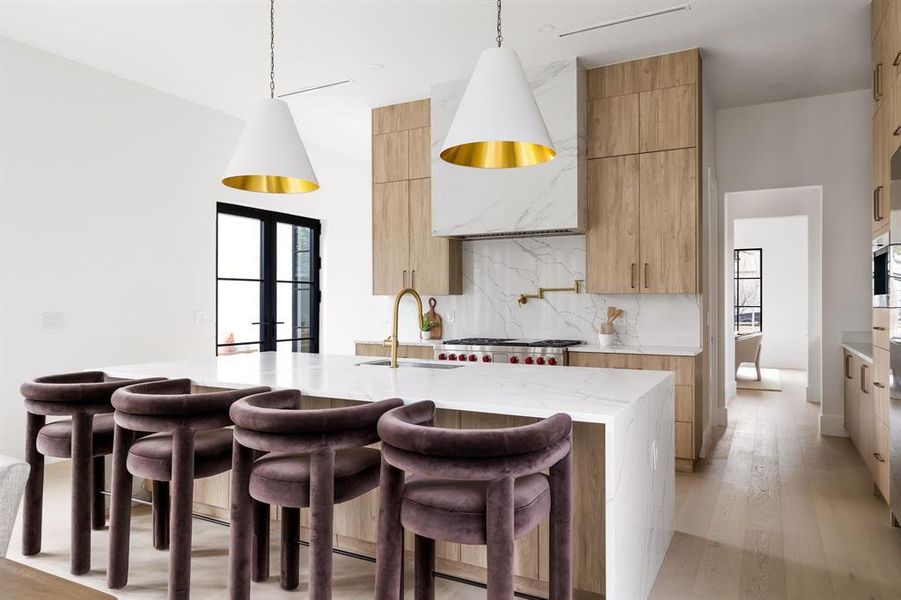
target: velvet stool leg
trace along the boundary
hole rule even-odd
[[[434,575],[435,563],[435,542],[433,539],[417,535],[414,537],[414,547],[415,579],[414,596],[415,600],[435,600],[435,595]]]
[[[283,590],[294,590],[298,588],[299,584],[300,554],[299,548],[300,518],[300,508],[283,507],[281,511],[281,576],[280,585]]]
[[[158,550],[163,550],[169,548],[169,528],[170,506],[170,496],[169,483],[165,481],[152,481],[152,533],[153,547]]]
[[[271,510],[269,504],[253,500],[253,548],[252,581],[257,582],[264,582],[268,580],[270,575],[270,518]]]
[[[107,577],[107,586],[112,589],[121,589],[126,585],[128,577],[129,556],[132,477],[127,468],[127,456],[129,448],[134,439],[134,432],[116,425],[114,432],[114,439],[112,460],[109,535],[109,551]]]
[[[404,482],[404,472],[382,459],[379,489],[379,511],[375,598],[379,600],[403,600],[403,528],[401,524],[401,511]]]
[[[549,477],[551,496],[549,543],[549,600],[570,600],[572,595],[571,568],[572,500],[572,455],[568,455],[549,469]]]
[[[45,416],[27,412],[26,417],[26,440],[25,457],[30,469],[24,493],[23,511],[22,550],[23,555],[30,556],[38,554],[41,549],[43,487],[44,473],[44,457],[37,449],[37,441],[38,433],[47,421]]]
[[[93,416],[84,412],[75,412],[72,417],[72,439],[71,458],[72,462],[71,507],[71,519],[70,526],[71,544],[70,573],[77,575],[87,573],[90,569],[91,539],[91,510],[92,480],[91,471],[93,454],[92,427]]]
[[[229,559],[229,599],[234,600],[248,600],[250,596],[251,563],[253,556],[253,501],[249,493],[250,474],[253,462],[253,451],[243,446],[235,439],[232,452],[230,526]]]
[[[106,514],[106,504],[103,492],[105,483],[105,456],[95,456],[93,460],[92,473],[92,502],[91,513],[92,529],[96,531],[102,530],[105,526]]]
[[[310,559],[309,600],[331,600],[332,561],[333,545],[332,541],[334,502],[334,467],[335,451],[331,448],[326,448],[313,453],[310,458],[310,538],[309,555]]]
[[[514,478],[507,476],[488,483],[486,497],[487,563],[487,600],[512,600],[514,592],[513,562],[514,558],[514,524],[513,501]]]
[[[169,591],[169,600],[187,600],[190,596],[193,485],[194,479],[194,432],[188,429],[179,428],[172,432],[172,467],[171,490],[170,540]]]

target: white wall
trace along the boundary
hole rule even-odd
[[[843,431],[843,392],[840,343],[841,332],[867,330],[870,326],[870,129],[871,99],[867,90],[856,91],[718,111],[716,123],[717,145],[717,168],[720,193],[811,185],[822,185],[823,288],[823,377],[821,431],[838,435]],[[724,331],[722,314],[719,330]]]
[[[243,124],[236,118],[6,39],[0,40],[0,106],[0,325],[0,453],[22,456],[24,416],[18,383],[34,376],[106,365],[212,355],[214,349],[215,203],[223,200],[322,219],[324,243],[323,351],[352,352],[352,338],[381,312],[381,302],[371,298],[369,165],[317,147],[308,148],[324,187],[313,195],[278,198],[223,189],[218,180]],[[42,312],[64,314],[63,329],[42,329]],[[206,314],[206,322],[194,324],[195,310]]]
[[[785,217],[736,219],[734,223],[733,242],[735,248],[761,248],[763,260],[762,292],[763,298],[763,342],[760,362],[762,367],[797,369],[807,369],[808,357],[808,280],[807,215]]]

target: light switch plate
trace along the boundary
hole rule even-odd
[[[205,312],[201,311],[194,311],[194,325],[201,325],[206,323],[206,317]]]

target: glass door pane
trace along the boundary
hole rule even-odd
[[[248,217],[219,213],[217,219],[217,324],[216,341],[218,354],[260,351],[264,335],[262,301],[263,296],[262,255],[263,224],[261,220]]]
[[[279,349],[291,348],[295,351],[316,351],[318,332],[318,271],[316,242],[316,233],[312,228],[285,222],[276,222],[275,258],[277,279],[275,296],[276,334]]]

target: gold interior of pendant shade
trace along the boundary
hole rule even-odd
[[[311,192],[319,189],[319,185],[305,179],[266,175],[246,175],[228,177],[222,180],[223,184],[229,187],[246,191],[265,193],[302,193]]]
[[[542,145],[527,142],[505,141],[484,141],[463,144],[445,149],[440,155],[441,159],[447,162],[461,166],[481,168],[513,168],[537,165],[551,160],[557,155],[553,149]]]

